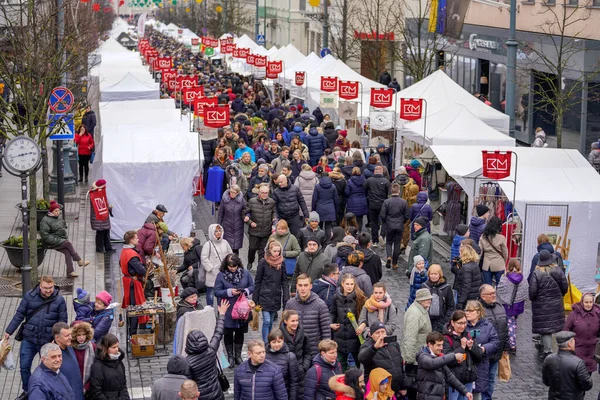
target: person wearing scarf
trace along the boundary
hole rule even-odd
[[[94,332],[90,324],[86,322],[78,322],[71,328],[72,342],[72,346],[78,363],[84,386],[84,394],[90,389],[90,381],[91,369],[95,359],[96,345],[93,341]]]
[[[272,238],[269,241],[265,249],[265,257],[259,261],[255,281],[255,290],[253,294],[253,300],[262,311],[263,322],[262,327],[262,335],[264,342],[268,344],[267,337],[273,326],[273,320],[275,316],[289,298],[289,291],[288,284],[282,251],[282,246],[276,239]]]
[[[358,319],[359,328],[358,330],[366,339],[369,334],[369,329],[366,329],[376,322],[382,322],[385,326],[387,335],[392,335],[396,329],[398,321],[397,318],[397,308],[392,304],[391,296],[387,295],[386,287],[383,282],[379,282],[373,285],[373,294],[369,297],[365,303]]]

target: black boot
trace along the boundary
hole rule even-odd
[[[242,363],[243,363],[242,355],[243,343],[235,343],[235,364],[236,366],[241,364]]]
[[[233,344],[228,344],[226,343],[225,345],[227,354],[227,358],[230,365],[229,368],[233,369],[235,366],[235,361],[233,348]]]

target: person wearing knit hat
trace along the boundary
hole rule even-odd
[[[90,262],[81,258],[71,243],[68,239],[68,228],[65,220],[60,217],[61,205],[55,202],[51,202],[48,214],[41,220],[39,231],[44,248],[56,250],[64,255],[67,268],[67,275],[72,278],[79,276],[75,271],[73,265],[73,260],[81,267],[87,266]]]
[[[410,278],[414,265],[415,256],[420,256],[425,260],[427,265],[431,265],[432,261],[432,256],[433,250],[431,234],[427,231],[426,227],[428,222],[427,218],[423,217],[418,217],[413,222],[415,238],[412,243],[408,260],[409,262],[409,266],[406,275]]]
[[[407,302],[406,309],[415,301],[417,293],[423,286],[428,279],[427,269],[427,265],[424,258],[420,255],[413,256],[413,263],[414,267],[411,272],[409,277],[410,289],[409,298]]]
[[[177,320],[186,313],[203,309],[203,306],[198,297],[198,293],[196,287],[186,287],[182,292],[180,297],[181,299],[177,306]]]
[[[90,296],[88,292],[81,288],[77,288],[76,292],[77,296],[73,300],[73,307],[76,313],[75,320],[81,320],[90,317],[92,313],[94,308],[90,300]]]
[[[400,166],[397,171],[397,175],[408,175],[408,173],[405,167],[404,166]]]
[[[308,224],[299,231],[298,237],[298,241],[301,249],[304,250],[306,247],[309,238],[314,237],[321,248],[325,248],[326,244],[326,235],[324,230],[319,227],[320,221],[320,215],[315,211],[309,212]]]
[[[479,244],[479,240],[483,232],[490,214],[490,209],[486,205],[482,204],[478,204],[475,209],[476,215],[472,215],[469,225],[470,238],[477,244]]]
[[[109,204],[106,198],[106,186],[107,182],[103,179],[100,179],[92,184],[92,188],[90,192],[90,226],[96,233],[95,241],[97,253],[105,253],[114,251],[111,244],[110,237],[111,222],[110,219],[112,216],[112,205]],[[96,209],[96,202],[92,201],[91,194],[93,191],[96,196],[100,196],[108,206],[108,213]]]
[[[450,258],[451,267],[455,267],[456,262],[458,262],[461,242],[469,237],[469,230],[467,225],[463,224],[459,224],[456,229],[456,234],[453,239],[451,247]]]
[[[94,332],[94,340],[98,343],[109,331],[114,319],[114,306],[111,306],[113,299],[112,295],[106,291],[101,291],[96,294],[94,305],[94,308],[89,318],[77,318],[78,321],[87,322],[91,324]]]

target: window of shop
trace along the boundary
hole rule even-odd
[[[467,91],[473,93],[476,91],[477,65],[476,59],[468,57],[446,54],[445,57],[445,71],[447,75]]]

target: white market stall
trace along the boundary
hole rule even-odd
[[[505,134],[509,133],[509,117],[503,113],[481,102],[455,82],[442,71],[438,70],[427,77],[397,93],[396,100],[400,111],[400,98],[424,98],[427,102],[427,116],[433,115],[453,104],[461,105],[468,109],[471,113],[491,127]]]
[[[523,271],[526,277],[529,273],[532,256],[537,253],[537,236],[542,233],[559,236],[564,236],[568,219],[572,217],[568,238],[571,242],[569,259],[571,263],[571,281],[583,292],[596,290],[595,275],[600,238],[600,225],[596,222],[600,217],[600,176],[577,150],[565,149],[543,149],[523,147],[475,146],[442,146],[434,145],[429,149],[442,164],[444,168],[462,187],[469,198],[469,210],[473,210],[477,187],[482,183],[491,179],[481,177],[482,169],[482,150],[510,150],[518,155],[518,163],[516,169],[514,156],[511,176],[497,182],[508,199],[515,199],[514,207],[523,223],[524,229],[521,250]],[[551,216],[560,218],[560,226],[551,226],[549,220]],[[508,180],[514,180],[516,170],[516,186]]]
[[[154,83],[142,82],[130,73],[127,73],[117,84],[103,88],[101,83],[101,102],[114,101],[140,100],[151,99],[156,99],[160,97],[160,89],[158,83]]]

